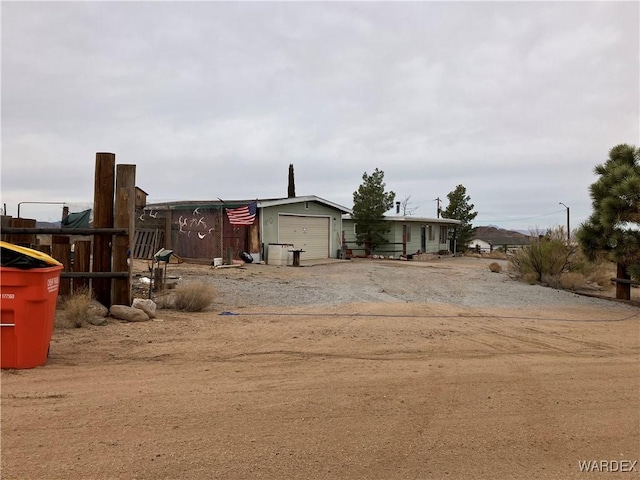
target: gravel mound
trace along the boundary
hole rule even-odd
[[[571,292],[515,281],[506,274],[507,262],[502,260],[503,273],[492,273],[487,265],[495,260],[459,257],[427,262],[410,262],[383,260],[356,260],[298,268],[263,265],[247,265],[240,269],[217,270],[212,274],[206,276],[206,281],[214,284],[221,297],[221,303],[231,306],[325,307],[356,303],[403,303],[407,302],[454,305],[464,307],[522,308],[574,306],[602,306],[611,305],[611,301],[579,295]],[[634,308],[616,304],[622,308]]]

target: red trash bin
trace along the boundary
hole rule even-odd
[[[20,369],[36,367],[45,364],[54,327],[55,313],[62,264],[41,252],[13,245],[6,242],[0,242],[2,249],[2,264],[0,272],[0,365],[2,369],[11,368]]]

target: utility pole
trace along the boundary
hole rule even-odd
[[[570,216],[570,208],[560,201],[559,204],[564,206],[566,209],[566,215],[567,235],[567,244],[569,247],[570,243]]]
[[[438,196],[434,201],[438,202],[437,203],[437,218],[440,218],[440,210],[441,212],[440,206],[441,200]]]

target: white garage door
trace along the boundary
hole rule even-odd
[[[301,255],[301,260],[310,259],[323,259],[329,257],[329,217],[323,217],[303,216],[285,215],[279,215],[279,243],[289,243],[294,245],[294,248],[305,250]]]

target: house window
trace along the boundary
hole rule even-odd
[[[354,224],[354,234],[357,234],[359,229],[358,228],[358,224]]]
[[[433,225],[429,225],[428,228],[428,240],[432,242],[435,241],[435,230]]]
[[[404,224],[403,227],[403,241],[407,243],[411,242],[411,225]]]
[[[447,226],[440,226],[440,244],[443,244],[447,242],[448,234],[448,230]]]

